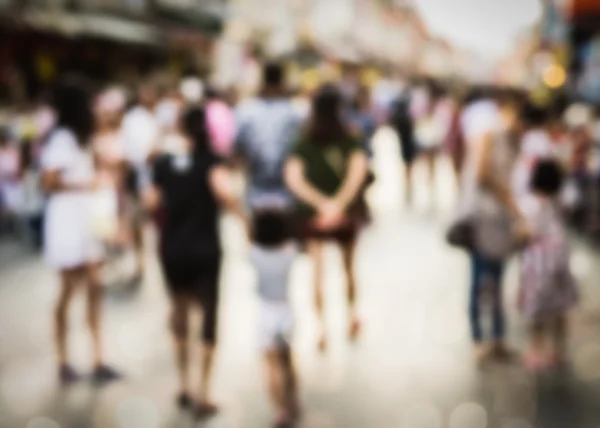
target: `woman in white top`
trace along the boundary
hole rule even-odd
[[[50,136],[43,150],[41,160],[43,186],[48,195],[45,219],[44,255],[47,262],[61,273],[61,289],[55,312],[56,338],[58,351],[59,377],[62,384],[71,384],[79,379],[79,375],[69,364],[67,349],[68,311],[76,290],[80,284],[85,284],[87,295],[88,324],[92,334],[95,370],[93,376],[94,381],[102,383],[120,378],[114,370],[104,364],[102,356],[100,322],[101,298],[100,269],[104,254],[101,241],[92,234],[90,205],[93,190],[100,184],[95,174],[92,153],[88,147],[93,127],[93,118],[87,93],[77,83],[62,84],[55,93],[54,106],[57,113],[57,126]]]

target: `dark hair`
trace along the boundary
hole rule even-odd
[[[207,125],[205,109],[201,107],[193,107],[186,111],[181,120],[182,128],[185,134],[192,140],[194,147],[193,151],[196,156],[203,156],[210,152],[210,139],[207,127]]]
[[[323,145],[334,143],[339,140],[348,138],[351,134],[342,118],[343,99],[336,87],[332,85],[325,85],[313,99],[311,117],[306,132],[306,138],[312,143]]]
[[[265,211],[256,213],[253,220],[253,240],[256,244],[268,247],[275,247],[281,245],[291,238],[291,235],[288,223],[284,214],[276,211]]]
[[[55,89],[52,103],[57,115],[57,126],[66,128],[74,132],[78,139],[79,144],[83,146],[87,145],[94,128],[94,119],[91,107],[90,95],[85,88],[83,83],[75,80],[70,80],[59,84]]]
[[[548,109],[539,106],[530,101],[528,101],[523,107],[521,115],[526,126],[533,127],[539,127],[545,125],[548,121],[550,117],[550,113]]]
[[[8,127],[4,126],[0,127],[0,146],[5,146],[10,142],[11,138],[10,133]]]
[[[471,104],[471,103],[485,99],[490,97],[492,93],[492,89],[487,86],[483,85],[477,85],[472,87],[468,90],[467,94],[464,100],[465,105]]]
[[[370,97],[371,93],[368,87],[364,85],[360,85],[357,90],[352,101],[352,109],[357,110],[361,109],[366,102],[367,105],[370,101]]]
[[[212,85],[207,85],[204,90],[204,95],[206,100],[214,100],[221,99],[221,95],[219,91]]]
[[[563,171],[559,163],[553,160],[541,160],[536,165],[531,180],[531,186],[532,190],[547,196],[553,197],[557,195],[561,189],[564,177]]]
[[[33,142],[31,139],[27,139],[22,142],[20,152],[20,162],[21,160],[20,166],[22,171],[25,171],[29,169],[34,166],[33,147]]]
[[[264,66],[263,71],[263,82],[264,86],[271,87],[283,87],[284,84],[285,74],[283,66],[279,63],[269,63]]]

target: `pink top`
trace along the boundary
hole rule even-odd
[[[235,134],[235,117],[230,107],[225,103],[221,101],[212,101],[207,104],[206,110],[207,124],[211,139],[213,149],[216,154],[222,156],[226,156],[232,153]]]

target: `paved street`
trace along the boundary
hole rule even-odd
[[[384,129],[377,137],[376,167],[378,179],[369,196],[376,217],[361,239],[358,258],[361,314],[365,320],[362,340],[353,345],[346,342],[343,285],[339,256],[333,247],[327,256],[327,309],[331,346],[325,356],[316,352],[315,317],[312,307],[311,266],[306,258],[299,259],[294,271],[292,291],[297,323],[294,345],[301,376],[301,388],[305,413],[300,428],[598,428],[600,424],[600,293],[598,255],[583,244],[575,243],[574,268],[582,283],[582,304],[573,316],[571,344],[574,365],[568,375],[532,378],[515,365],[495,365],[477,369],[472,360],[466,313],[468,265],[465,255],[446,246],[442,235],[454,201],[454,183],[448,166],[441,161],[435,210],[431,208],[426,186],[418,185],[415,208],[403,208],[402,178],[395,140]],[[174,407],[176,376],[166,324],[167,302],[155,261],[140,294],[109,293],[105,313],[105,339],[109,360],[126,373],[126,381],[97,391],[86,384],[62,392],[56,388],[52,336],[52,309],[57,290],[56,278],[40,261],[17,244],[0,244],[0,428],[126,428],[195,427],[194,421]],[[210,428],[262,428],[270,426],[271,411],[267,398],[257,340],[257,306],[253,276],[239,225],[227,217],[222,224],[228,251],[223,288],[219,352],[214,385],[215,397],[223,408],[220,416],[198,426]],[[71,350],[78,367],[89,371],[90,350],[83,308],[79,301],[72,314]],[[516,273],[513,265],[507,275],[505,299],[510,315],[509,341],[517,349],[524,344],[523,324],[515,310]],[[416,181],[423,183],[426,177],[419,169]]]

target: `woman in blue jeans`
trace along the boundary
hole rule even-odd
[[[520,213],[509,186],[517,157],[519,153],[518,116],[517,104],[510,98],[499,97],[498,102],[480,101],[472,104],[467,109],[464,120],[465,132],[470,148],[464,172],[463,195],[463,203],[470,212],[474,223],[475,239],[475,248],[471,254],[472,268],[469,309],[472,338],[475,344],[477,360],[481,361],[490,354],[505,359],[509,354],[504,342],[505,326],[502,292],[502,284],[504,265],[514,246],[515,238],[513,224],[517,223],[519,231],[523,229]],[[481,318],[485,296],[490,303],[492,323],[491,335],[487,336],[482,328]]]

